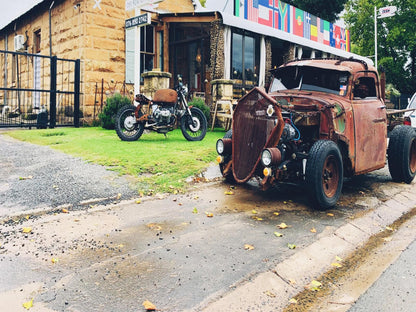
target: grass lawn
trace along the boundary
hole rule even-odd
[[[204,140],[196,142],[190,142],[185,139],[179,129],[170,132],[166,136],[154,132],[144,133],[138,141],[130,142],[121,141],[114,130],[107,130],[96,127],[87,127],[83,128],[63,128],[40,130],[27,130],[11,131],[6,134],[19,140],[41,145],[45,145],[82,159],[105,166],[110,170],[118,172],[122,175],[129,175],[136,179],[138,192],[177,192],[186,190],[186,178],[197,174],[204,170],[211,162],[215,161],[216,155],[215,144],[217,139],[223,137],[224,131],[220,130],[208,131]]]

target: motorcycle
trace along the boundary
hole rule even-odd
[[[181,83],[173,89],[161,89],[156,91],[152,100],[141,94],[137,94],[134,101],[139,105],[127,105],[120,108],[116,115],[115,126],[116,132],[120,139],[124,141],[133,141],[138,140],[146,129],[162,133],[166,136],[166,133],[173,130],[179,120],[181,130],[184,137],[189,141],[200,141],[205,137],[207,129],[207,119],[201,110],[196,107],[189,107],[186,99],[187,87]]]

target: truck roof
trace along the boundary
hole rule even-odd
[[[375,67],[366,63],[365,61],[356,59],[348,58],[350,59],[314,59],[296,60],[290,61],[280,66],[279,68],[289,67],[290,66],[302,66],[315,67],[324,69],[328,69],[340,71],[354,72],[367,70],[372,71],[376,71]]]

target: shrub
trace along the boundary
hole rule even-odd
[[[204,114],[206,117],[207,121],[209,121],[210,117],[210,108],[207,106],[202,98],[194,98],[187,104],[190,106],[196,107],[200,109]]]
[[[131,105],[131,101],[128,97],[120,95],[121,94],[117,93],[107,98],[106,103],[106,105],[103,110],[98,116],[100,121],[100,125],[105,129],[114,130],[115,128],[115,117],[117,113],[118,110],[122,107],[126,105]]]

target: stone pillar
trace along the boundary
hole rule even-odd
[[[151,71],[143,73],[142,76],[144,80],[144,84],[141,90],[144,95],[148,97],[153,98],[155,92],[160,89],[169,89],[170,79],[172,77],[171,73],[166,72],[162,72],[160,69],[156,68]]]

